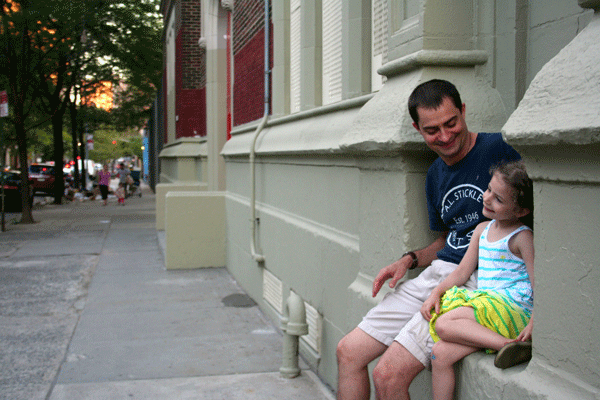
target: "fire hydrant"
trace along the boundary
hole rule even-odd
[[[281,326],[283,333],[283,358],[280,370],[282,377],[290,379],[296,377],[300,374],[300,370],[298,360],[299,337],[308,334],[308,325],[306,322],[306,314],[303,300],[296,294],[292,291],[288,297],[284,313],[281,322]]]

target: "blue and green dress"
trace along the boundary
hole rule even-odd
[[[448,290],[442,297],[439,314],[433,313],[430,323],[430,333],[435,342],[440,340],[435,330],[435,322],[440,315],[459,307],[469,307],[473,308],[477,322],[509,339],[516,339],[521,331],[525,328],[529,321],[533,307],[533,290],[524,261],[513,254],[509,248],[509,239],[523,230],[531,230],[526,226],[521,226],[503,238],[494,242],[489,242],[487,238],[489,227],[495,222],[491,220],[482,233],[479,240],[478,289],[472,291],[455,287]]]

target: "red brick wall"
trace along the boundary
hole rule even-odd
[[[181,52],[178,56],[182,66],[182,83],[184,89],[197,89],[204,88],[206,84],[206,65],[205,54],[198,45],[198,40],[201,36],[201,1],[197,0],[181,0],[181,27],[178,33],[181,37],[182,45]]]
[[[233,100],[233,125],[236,126],[259,119],[264,115],[264,2],[260,0],[238,0],[235,4],[233,19],[233,47],[234,69]],[[271,50],[270,67],[272,67],[272,27],[270,27],[271,36],[270,43]]]
[[[189,137],[206,136],[206,92],[205,87],[201,89],[182,89],[178,96],[180,103],[178,115],[179,115],[179,120],[177,124],[178,137]]]
[[[205,97],[206,75],[206,62],[205,53],[201,51],[197,43],[201,35],[201,2],[197,0],[181,0],[179,4],[178,17],[178,31],[176,41],[176,58],[177,62],[176,77],[176,114],[178,118],[176,124],[176,138],[187,137],[206,136],[206,101]]]

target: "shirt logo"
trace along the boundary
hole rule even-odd
[[[464,249],[469,245],[472,234],[474,228],[480,220],[480,213],[482,208],[483,196],[484,191],[480,188],[471,184],[463,184],[450,189],[443,198],[441,208],[441,215],[446,224],[450,229],[447,239],[447,244],[454,249]]]

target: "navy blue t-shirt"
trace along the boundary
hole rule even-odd
[[[483,201],[483,193],[486,191],[491,178],[489,171],[491,167],[495,166],[502,161],[511,161],[521,159],[520,155],[510,146],[504,142],[500,133],[479,133],[475,145],[463,159],[450,167],[438,157],[428,170],[426,181],[426,190],[430,229],[437,231],[449,231],[445,247],[437,253],[439,259],[458,264],[466,252],[474,229],[478,224],[487,219],[482,215]]]

